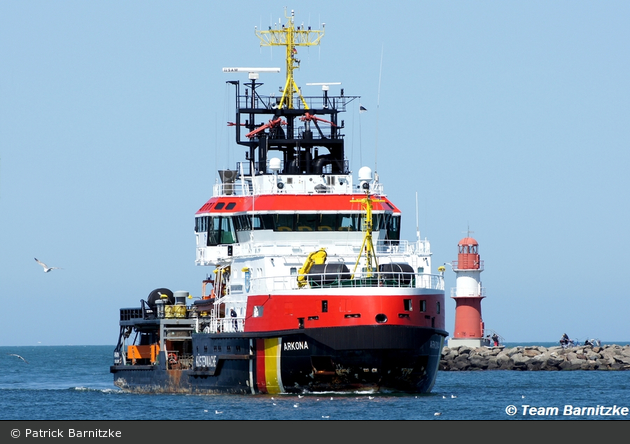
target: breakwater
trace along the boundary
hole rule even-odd
[[[449,371],[492,370],[515,370],[530,371],[545,370],[549,371],[568,370],[630,370],[630,345],[603,345],[601,346],[579,346],[564,348],[560,346],[549,347],[537,346],[528,346],[506,347],[502,346],[473,348],[465,346],[451,348],[444,346],[438,370]]]

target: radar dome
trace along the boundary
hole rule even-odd
[[[281,159],[277,158],[274,157],[269,160],[269,167],[272,171],[276,172],[280,170],[281,168]]]
[[[371,168],[367,167],[361,167],[358,173],[358,177],[359,181],[371,181],[372,179],[372,172]]]

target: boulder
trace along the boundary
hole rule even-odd
[[[536,348],[525,348],[527,349],[523,350],[522,355],[526,357],[530,357],[530,358],[538,356],[542,354],[542,352]]]
[[[559,368],[563,370],[580,370],[582,365],[583,360],[575,359],[569,359],[571,360],[566,360],[559,364]]]

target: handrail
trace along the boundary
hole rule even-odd
[[[350,272],[342,273],[338,272],[330,273],[318,273],[311,275],[307,275],[307,285],[303,287],[298,286],[297,275],[289,275],[251,278],[252,292],[272,292],[319,288],[334,289],[387,287],[388,288],[416,288],[436,290],[444,290],[444,280],[442,275],[406,272],[383,271],[375,273],[369,278],[357,273],[354,279],[350,279]]]

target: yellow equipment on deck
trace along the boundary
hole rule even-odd
[[[303,266],[300,268],[297,280],[298,280],[298,286],[303,287],[307,285],[307,275],[311,268],[315,263],[320,265],[326,263],[327,254],[324,247],[318,250],[309,254]]]

